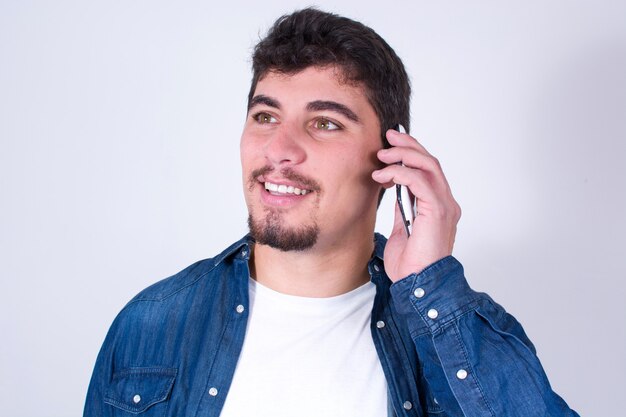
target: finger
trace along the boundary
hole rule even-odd
[[[456,218],[460,217],[460,207],[452,195],[449,188],[442,189],[435,186],[433,184],[422,171],[416,170],[398,165],[391,165],[381,170],[375,171],[372,176],[377,181],[384,183],[392,181],[394,183],[407,186],[412,194],[416,197],[420,214],[423,214],[430,218]]]
[[[448,189],[449,185],[438,160],[430,155],[425,154],[405,147],[395,147],[379,150],[377,154],[379,160],[387,164],[396,164],[401,162],[404,166],[420,170],[428,173],[440,188]]]
[[[422,145],[413,137],[408,134],[401,133],[393,129],[389,129],[386,133],[387,141],[393,146],[398,146],[409,147],[417,150],[423,153],[430,155],[430,154],[423,145]]]
[[[390,182],[384,183],[381,184],[383,188],[388,189],[395,186],[396,184],[391,181]]]
[[[438,163],[435,158],[428,154],[423,153],[412,148],[396,146],[391,148],[382,149],[377,152],[377,156],[379,160],[387,164],[392,164],[401,162],[404,165],[409,167],[421,169],[427,171],[436,171],[440,168]]]
[[[395,164],[389,165],[381,170],[377,170],[372,173],[372,178],[376,181],[382,184],[392,183],[400,185],[404,185],[408,187],[412,194],[420,200],[433,201],[437,200],[436,195],[435,187],[427,177],[424,172],[411,168]],[[439,190],[439,194],[447,193],[447,190]]]

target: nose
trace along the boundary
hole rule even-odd
[[[306,159],[306,152],[303,146],[304,133],[299,131],[295,126],[291,126],[285,123],[275,130],[273,135],[269,137],[264,146],[265,157],[271,165],[282,166],[296,165],[302,162]]]

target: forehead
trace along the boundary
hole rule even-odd
[[[321,98],[341,102],[347,102],[359,107],[368,107],[373,111],[368,99],[365,88],[362,84],[348,79],[343,70],[334,66],[320,67],[311,66],[294,73],[284,73],[276,71],[270,71],[258,81],[253,96],[263,94],[281,99],[281,95],[285,99],[295,101],[304,101],[317,100]]]

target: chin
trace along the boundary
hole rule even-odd
[[[251,213],[248,218],[248,223],[250,234],[256,242],[285,252],[290,251],[304,251],[313,247],[317,242],[319,234],[319,227],[315,221],[310,224],[297,227],[291,227],[285,226],[280,213],[268,211],[264,218],[259,219]]]

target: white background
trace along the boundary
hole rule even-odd
[[[114,316],[137,291],[195,261],[213,255],[246,232],[246,212],[241,192],[238,147],[250,79],[249,56],[252,47],[277,16],[310,3],[295,1],[241,2],[83,1],[0,1],[0,8],[0,352],[0,414],[4,416],[79,416],[97,351]],[[341,13],[370,25],[394,47],[407,66],[413,85],[412,131],[442,163],[463,211],[454,254],[464,263],[472,287],[490,293],[525,325],[556,391],[584,416],[613,416],[623,412],[626,368],[625,314],[626,158],[626,3],[619,1],[557,1],[391,2],[354,0],[318,3],[322,8]],[[378,231],[389,232],[392,210],[390,194],[379,212]]]

